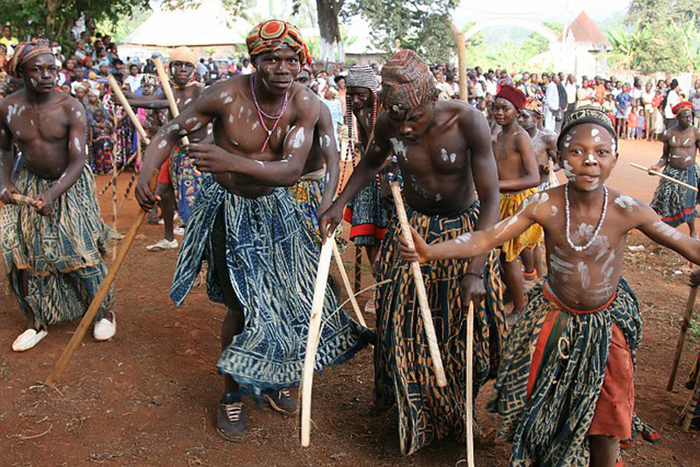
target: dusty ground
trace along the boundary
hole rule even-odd
[[[376,418],[363,416],[371,404],[373,377],[371,354],[367,349],[346,365],[330,369],[314,383],[312,447],[304,450],[298,446],[298,420],[281,418],[265,405],[248,404],[249,437],[245,443],[231,444],[218,437],[214,425],[215,408],[221,389],[221,378],[214,373],[223,308],[208,301],[202,288],[195,290],[182,308],[177,310],[167,296],[176,258],[176,252],[148,253],[143,248],[161,237],[160,226],[144,226],[117,279],[119,331],[114,341],[98,344],[88,335],[56,390],[42,386],[76,325],[56,326],[38,347],[22,355],[10,351],[11,342],[24,328],[24,320],[13,297],[0,294],[0,466],[109,464],[113,465],[368,466],[453,466],[464,454],[464,447],[448,441],[426,449],[407,459],[388,457],[382,453],[386,434],[392,425],[392,415]],[[623,454],[631,466],[696,466],[699,435],[683,433],[674,420],[689,395],[681,386],[699,344],[688,341],[681,364],[675,393],[664,391],[687,295],[686,275],[674,275],[686,265],[678,256],[655,247],[638,235],[631,235],[630,245],[645,245],[645,251],[627,255],[626,273],[642,304],[645,328],[637,376],[637,412],[660,431],[664,440],[658,445],[639,444]],[[657,181],[628,166],[631,161],[650,166],[660,154],[660,144],[622,142],[622,156],[609,185],[649,202]],[[507,446],[485,445],[476,440],[477,466],[507,466]],[[489,428],[495,421],[483,408],[491,386],[483,390],[477,405],[480,420]],[[119,229],[124,233],[137,210],[132,200],[119,221]],[[111,196],[100,199],[106,217],[111,220]],[[346,255],[346,264],[352,269],[353,248]],[[364,270],[363,283],[369,284],[368,269]],[[101,176],[97,186],[104,186],[108,178]],[[119,183],[122,191],[126,183],[126,177]]]

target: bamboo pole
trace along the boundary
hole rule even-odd
[[[698,188],[690,185],[659,172],[650,169],[635,163],[629,163],[633,167],[642,170],[648,173],[665,179],[671,182],[682,186],[695,192],[698,192]]]
[[[326,293],[326,287],[329,273],[331,257],[336,240],[330,236],[322,246],[314,291],[305,355],[305,359],[300,390],[301,394],[301,446],[306,447],[310,446],[311,399],[315,361],[318,345],[318,338],[321,328],[323,307]]]
[[[60,379],[91,324],[107,294],[111,285],[116,277],[146,215],[144,210],[140,209],[120,247],[105,279],[100,286],[89,307],[78,326],[73,336],[64,350],[46,383],[50,387],[54,386]],[[119,98],[127,113],[138,130],[143,131],[141,125],[120,89],[116,80],[110,75],[108,79],[110,85]],[[158,171],[153,171],[149,183],[153,191],[157,181]],[[147,144],[151,141],[144,137]]]
[[[438,387],[445,387],[447,383],[433,322],[422,273],[418,262],[411,262],[410,267],[414,280],[419,302],[420,311],[426,336],[428,343],[428,347],[437,381]],[[391,177],[390,184],[393,198],[395,203],[396,211],[401,227],[402,235],[410,248],[415,248],[398,182]]]
[[[18,203],[29,204],[27,205],[35,206],[37,201],[27,196],[19,194],[13,194],[12,196],[15,202]]]
[[[468,467],[474,467],[474,450],[473,427],[473,360],[474,306],[471,300],[469,306],[467,320],[466,379],[466,403],[467,459],[467,463]]]
[[[459,95],[459,99],[465,102],[469,101],[468,100],[467,69],[466,66],[466,43],[463,35],[456,26],[449,19],[445,18],[445,23],[449,26],[453,33],[457,42],[458,56],[458,73]]]
[[[157,57],[153,60],[156,66],[158,76],[164,93],[168,101],[173,119],[179,116],[179,111],[170,84],[169,78],[159,57]],[[183,145],[189,144],[189,140],[187,136],[183,136],[181,140]]]
[[[695,303],[698,291],[698,287],[691,287],[686,305],[685,312],[681,325],[681,329],[677,344],[670,375],[666,390],[668,391],[672,391],[675,382],[677,371],[682,353],[685,339],[690,322],[691,322]]]

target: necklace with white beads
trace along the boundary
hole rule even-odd
[[[565,189],[565,203],[566,225],[566,238],[567,242],[572,249],[578,252],[584,251],[590,247],[597,237],[602,227],[607,214],[608,196],[608,190],[606,186],[603,186],[604,192],[604,197],[602,213],[601,217],[591,238],[586,244],[582,246],[574,245],[570,235],[570,211],[569,188],[568,183]]]

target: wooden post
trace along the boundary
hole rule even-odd
[[[421,315],[428,345],[429,351],[437,381],[438,387],[445,387],[447,382],[438,345],[433,322],[422,273],[418,262],[409,263],[414,280],[416,291],[418,297]],[[397,181],[391,180],[390,185],[396,208],[397,215],[400,222],[402,234],[409,246],[413,248],[414,244],[409,225],[399,186]]]
[[[698,291],[698,287],[691,287],[685,310],[685,314],[682,322],[680,335],[678,340],[668,383],[666,387],[667,391],[672,391],[675,381],[678,367],[682,352],[687,331],[692,318],[695,303]]]
[[[113,194],[113,228],[117,231],[117,221],[118,217],[117,206],[117,160],[118,144],[117,131],[118,119],[116,111],[114,107],[113,116],[115,136],[115,144],[112,153],[112,160],[113,166],[112,170],[113,178],[112,176]]]
[[[301,446],[306,447],[310,446],[311,398],[316,354],[319,341],[318,337],[321,329],[323,308],[326,292],[326,288],[335,239],[330,236],[322,246],[315,285],[305,354],[305,358],[300,389],[301,393]]]
[[[146,215],[144,210],[140,209],[110,267],[108,274],[100,286],[97,292],[74,334],[46,382],[47,386],[54,386],[60,379],[77,348],[80,344],[107,294],[131,246]],[[142,135],[147,145],[151,142],[122,92],[117,81],[110,75],[107,80],[127,113],[135,127]],[[149,183],[153,191],[157,182],[158,171],[153,171]]]

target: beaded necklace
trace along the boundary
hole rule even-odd
[[[346,152],[346,156],[349,153],[353,163],[353,167],[356,167],[357,163],[357,159],[355,155],[355,150],[352,131],[353,118],[352,107],[352,99],[348,94],[346,98],[347,119],[349,142]],[[370,147],[373,139],[377,115],[377,97],[376,93],[372,92],[373,98],[373,109],[370,130],[367,147],[365,149],[365,155]],[[346,175],[346,168],[345,163],[343,163],[338,187],[344,187],[343,183]],[[380,180],[380,175],[378,172],[377,176],[377,180]]]
[[[578,252],[584,251],[590,247],[597,237],[601,229],[607,214],[608,194],[608,188],[603,184],[604,196],[603,207],[601,217],[593,234],[589,241],[584,246],[574,245],[570,235],[570,212],[569,189],[569,184],[567,184],[565,190],[565,203],[566,225],[566,238],[567,242],[572,249]]]
[[[286,111],[288,102],[289,90],[286,91],[280,113],[278,116],[272,116],[263,112],[258,102],[254,86],[254,78],[255,74],[251,74],[249,81],[254,103],[257,111],[260,123],[267,133],[267,136],[261,150],[261,154],[264,152],[274,131],[278,125]],[[270,119],[275,121],[271,129],[268,128],[263,117]]]

